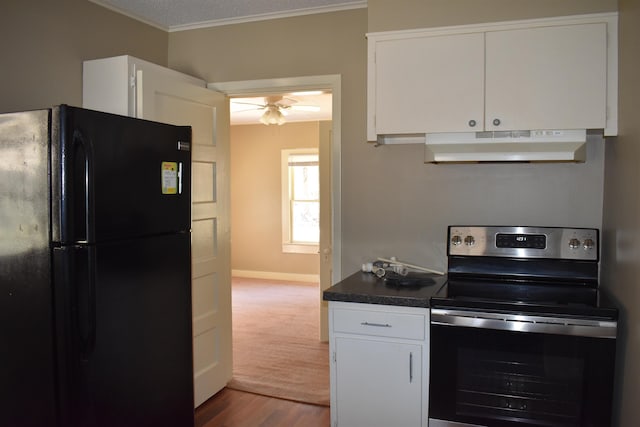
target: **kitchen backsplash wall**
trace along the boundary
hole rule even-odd
[[[598,135],[588,135],[586,163],[436,164],[423,164],[422,159],[424,147],[411,145],[401,146],[381,146],[369,149],[367,167],[345,168],[343,178],[346,183],[366,183],[366,190],[343,192],[343,204],[348,203],[350,210],[343,223],[343,241],[349,244],[345,257],[352,270],[361,262],[379,256],[396,256],[411,263],[446,270],[446,227],[451,224],[569,226],[601,228],[602,218],[604,139]]]

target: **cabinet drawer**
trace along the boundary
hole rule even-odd
[[[426,316],[419,314],[410,314],[359,310],[335,309],[333,312],[333,328],[334,332],[350,333],[356,334],[398,338],[424,340],[426,327]]]

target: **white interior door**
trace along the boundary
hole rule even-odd
[[[192,126],[192,297],[193,319],[194,381],[195,406],[198,406],[225,386],[232,377],[231,300],[230,240],[229,205],[229,103],[225,96],[217,92],[172,79],[149,70],[137,70],[136,116],[142,118],[175,124]]]

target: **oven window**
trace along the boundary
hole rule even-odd
[[[522,421],[533,421],[545,425],[579,426],[580,421],[584,371],[584,361],[570,356],[545,355],[548,352],[527,352],[504,350],[491,350],[463,347],[458,351],[457,368],[459,378],[456,391],[456,413],[467,416]]]
[[[554,427],[610,426],[615,340],[493,330],[477,328],[431,325],[430,400],[430,418],[482,426],[503,427],[543,426]]]

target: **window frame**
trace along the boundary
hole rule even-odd
[[[314,147],[310,148],[281,149],[281,183],[282,187],[281,196],[282,206],[281,204],[282,224],[282,253],[289,253],[314,254],[319,254],[319,240],[317,243],[311,242],[296,242],[292,241],[292,209],[291,186],[289,168],[289,159],[291,155],[317,155],[319,164],[319,149]],[[319,206],[320,200],[317,201]]]

